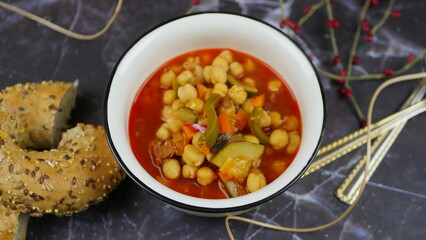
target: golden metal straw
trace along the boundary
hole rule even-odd
[[[371,177],[400,133],[404,127],[407,121],[403,121],[398,125],[394,127],[391,131],[378,137],[372,146],[372,155],[370,163],[368,167],[369,169],[367,177],[367,181]],[[366,159],[366,156],[364,155],[348,175],[343,182],[339,187],[336,192],[336,196],[342,201],[348,204],[352,204],[356,198],[359,193],[359,189],[363,178],[364,172],[363,171]],[[426,92],[426,79],[422,79],[416,87],[408,99],[404,103],[401,108],[402,109],[407,107],[420,101],[425,96]]]
[[[339,158],[352,151],[362,145],[366,143],[367,139],[366,132],[367,134],[367,128],[363,128],[348,135],[336,141],[321,148],[318,153],[314,161],[308,169],[303,176],[304,177],[329,164]],[[381,120],[373,124],[371,133],[373,139],[389,131],[398,125],[423,112],[426,111],[426,99],[411,106],[404,109]]]

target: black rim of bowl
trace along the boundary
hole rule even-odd
[[[289,188],[304,174],[312,162],[318,150],[325,131],[326,115],[326,107],[324,94],[322,85],[321,84],[318,72],[306,53],[304,51],[296,42],[274,26],[261,20],[251,17],[233,13],[221,12],[204,12],[200,13],[195,13],[173,18],[154,27],[142,35],[133,43],[128,47],[115,65],[108,83],[104,100],[104,107],[103,112],[105,129],[108,143],[115,157],[130,178],[148,192],[157,198],[169,204],[182,209],[200,213],[228,213],[244,211],[255,207],[276,197]],[[310,158],[300,173],[291,181],[285,186],[271,195],[255,202],[239,206],[226,208],[209,208],[190,205],[176,201],[160,194],[146,185],[134,175],[121,158],[120,155],[115,147],[110,133],[107,116],[108,116],[108,100],[111,86],[117,69],[124,57],[133,46],[143,38],[156,29],[171,22],[181,19],[204,14],[220,14],[231,15],[251,19],[275,30],[293,43],[301,52],[305,56],[315,73],[318,83],[323,103],[324,114],[322,127],[318,142]]]

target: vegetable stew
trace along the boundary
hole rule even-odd
[[[255,57],[230,49],[203,49],[180,55],[162,65],[150,76],[138,92],[131,109],[129,121],[129,132],[131,147],[138,160],[147,172],[163,184],[174,190],[191,196],[212,199],[217,199],[241,196],[261,189],[284,172],[294,159],[300,145],[302,128],[299,108],[295,98],[283,78],[267,65]]]

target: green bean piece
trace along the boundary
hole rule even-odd
[[[260,119],[264,111],[262,107],[254,107],[251,114],[249,124],[252,132],[259,140],[261,144],[265,145],[269,144],[269,138],[263,131],[260,125]]]
[[[212,94],[208,100],[205,105],[205,109],[207,117],[208,126],[206,130],[203,135],[205,141],[207,146],[210,148],[214,145],[217,139],[220,134],[219,123],[218,116],[217,116],[215,108],[222,98],[222,96],[217,94]]]
[[[233,76],[228,74],[227,76],[227,80],[232,86],[237,85],[238,85],[242,86],[245,91],[249,93],[257,93],[258,91],[257,89],[252,87],[246,86],[238,82]]]

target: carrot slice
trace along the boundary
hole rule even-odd
[[[255,107],[263,107],[265,103],[265,96],[263,93],[262,95],[256,96],[252,98],[252,102]]]
[[[207,89],[203,84],[199,83],[196,86],[198,97],[198,98],[203,99],[204,99],[205,95],[206,97]]]
[[[219,121],[220,125],[221,133],[227,132],[231,135],[235,134],[234,133],[234,130],[231,124],[231,122],[229,116],[225,114],[219,114]]]
[[[234,177],[230,175],[219,171],[218,174],[220,178],[224,181],[225,181],[229,180],[233,178]]]
[[[208,155],[206,154],[210,154],[210,152],[209,148],[205,145],[204,145],[200,147],[200,151],[205,154]]]
[[[237,113],[235,117],[236,121],[236,126],[240,131],[244,129],[247,125],[249,120],[250,115],[246,112],[244,110],[240,109]]]
[[[186,140],[189,142],[193,137],[197,131],[193,129],[190,127],[183,125],[182,128],[182,130],[186,137]]]

